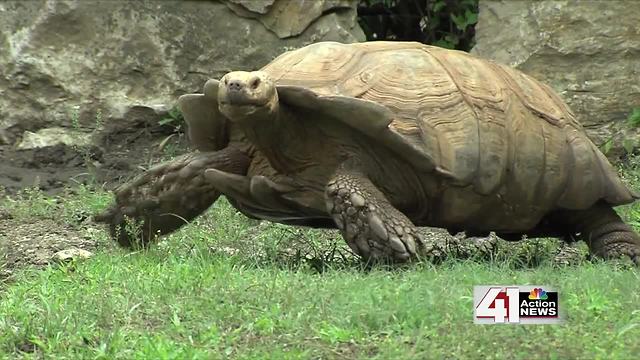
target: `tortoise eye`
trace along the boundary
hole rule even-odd
[[[250,85],[252,89],[256,89],[260,84],[261,81],[260,78],[255,78],[255,79],[251,81]]]

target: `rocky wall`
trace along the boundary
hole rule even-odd
[[[628,126],[626,120],[634,107],[640,107],[640,3],[635,0],[595,1],[511,1],[507,0],[499,1],[480,0],[479,18],[476,27],[476,44],[471,52],[515,67],[553,87],[571,107],[592,138],[599,146],[610,140],[613,148],[609,155],[613,157],[622,153],[621,147],[624,139],[640,140],[639,131]]]

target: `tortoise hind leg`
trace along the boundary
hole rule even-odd
[[[636,264],[640,265],[640,236],[627,224],[619,217],[612,207],[606,204],[598,203],[589,209],[580,211],[567,211],[562,214],[563,221],[581,234],[581,238],[587,243],[591,254],[598,257],[607,259],[628,257]]]
[[[397,262],[404,262],[422,255],[435,255],[438,251],[432,248],[427,249],[415,225],[402,213],[390,204],[382,192],[363,174],[353,171],[339,170],[328,183],[325,194],[327,209],[351,249],[366,260]]]
[[[200,152],[190,153],[164,163],[155,166],[119,187],[115,192],[116,202],[103,212],[94,216],[95,221],[108,224],[111,236],[123,247],[145,246],[157,236],[173,232],[202,213],[213,204],[220,194],[204,177],[204,171],[209,168],[217,168],[231,173],[244,174],[250,161],[245,154],[231,147],[215,152]],[[131,221],[142,224],[133,228],[129,225]]]

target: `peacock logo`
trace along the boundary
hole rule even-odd
[[[530,300],[547,300],[548,298],[546,291],[545,291],[541,288],[534,288],[534,289],[530,291],[528,298]]]

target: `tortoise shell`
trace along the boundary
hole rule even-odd
[[[461,52],[410,42],[373,42],[350,44],[323,42],[285,53],[260,70],[270,74],[278,86],[279,93],[286,91],[289,86],[307,88],[320,97],[340,96],[361,99],[384,106],[392,113],[385,130],[401,136],[390,137],[387,143],[400,142],[408,148],[419,149],[420,155],[412,158],[417,168],[436,169],[456,187],[469,187],[478,195],[493,194],[546,208],[586,209],[601,199],[614,206],[634,202],[634,195],[628,190],[606,158],[591,141],[569,108],[551,88],[517,70]],[[464,194],[459,200],[465,202]]]

